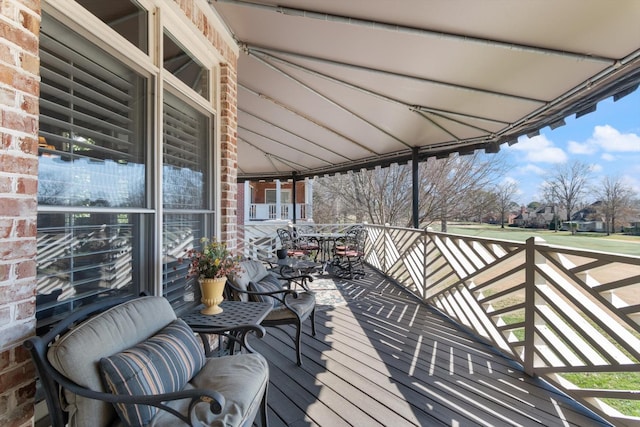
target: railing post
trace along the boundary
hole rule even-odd
[[[383,271],[386,275],[388,272],[387,259],[388,231],[390,226],[387,222],[383,226],[382,247],[381,266],[382,264]]]
[[[281,182],[278,178],[275,183],[276,183],[276,196],[275,213],[276,217],[272,219],[274,219],[278,220],[282,219],[281,202]]]
[[[423,298],[423,302],[427,303],[429,298],[428,294],[429,284],[429,274],[428,267],[429,269],[428,251],[428,247],[427,247],[429,239],[428,233],[428,229],[424,229],[422,233],[424,253],[423,262],[423,277],[424,283]]]
[[[545,242],[545,240],[539,237],[532,237],[526,240],[525,259],[525,331],[523,363],[525,372],[530,375],[534,375],[535,343],[535,327],[536,287],[538,280],[538,275],[536,272],[536,264],[544,262],[544,257],[536,251],[536,246]]]

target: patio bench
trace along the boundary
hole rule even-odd
[[[30,338],[23,344],[30,352],[42,385],[53,427],[68,425],[72,427],[137,426],[142,425],[165,426],[203,425],[238,426],[251,426],[259,412],[261,424],[266,426],[266,400],[269,377],[267,361],[260,354],[242,354],[220,357],[207,357],[202,342],[185,322],[177,317],[166,298],[148,296],[132,299],[105,300],[78,310],[57,324],[43,336]]]

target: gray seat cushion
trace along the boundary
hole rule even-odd
[[[294,298],[291,294],[286,297],[287,304],[297,312],[301,320],[305,320],[309,315],[315,306],[315,295],[310,292],[303,292],[298,294],[298,298]],[[265,319],[265,321],[276,320],[291,319],[295,319],[295,314],[284,305],[280,305],[276,308],[272,309]]]
[[[197,418],[207,426],[240,426],[251,425],[260,407],[261,400],[267,386],[269,377],[268,365],[264,357],[258,354],[240,354],[238,355],[207,359],[207,363],[185,388],[202,388],[215,390],[221,393],[225,398],[225,405],[221,414],[217,415],[210,412],[207,404],[199,404],[196,409]],[[157,427],[172,427],[185,425],[167,412],[160,411],[151,422],[150,426]],[[183,413],[187,412],[189,401],[184,400],[171,402],[171,406]]]

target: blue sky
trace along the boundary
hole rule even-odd
[[[505,179],[517,182],[520,191],[515,200],[524,205],[535,200],[540,201],[540,184],[563,165],[578,160],[592,166],[592,182],[595,186],[604,176],[619,177],[640,195],[640,89],[616,102],[609,98],[598,103],[596,111],[576,119],[574,115],[565,119],[566,125],[553,130],[546,128],[541,129],[540,135],[533,138],[523,137],[519,138],[518,143],[511,146],[504,144],[500,150],[506,152],[508,163],[512,166]],[[596,200],[586,200],[591,203]]]

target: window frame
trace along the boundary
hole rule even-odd
[[[142,221],[140,243],[144,258],[151,258],[140,267],[145,273],[140,279],[140,290],[156,295],[162,295],[163,260],[162,255],[162,235],[164,215],[175,213],[170,209],[165,209],[162,205],[163,127],[162,118],[163,92],[169,91],[208,116],[209,120],[209,151],[208,156],[210,163],[207,180],[209,195],[207,208],[188,212],[207,214],[207,234],[211,237],[220,238],[220,190],[221,186],[220,163],[221,153],[220,130],[220,65],[226,61],[182,11],[177,3],[160,0],[134,0],[137,4],[147,10],[148,54],[140,50],[118,33],[112,30],[101,20],[72,0],[44,0],[41,5],[42,12],[71,28],[81,37],[111,55],[126,66],[147,78],[146,112],[147,122],[145,148],[147,152],[145,167],[146,172],[145,203],[142,208],[109,208],[109,212],[137,214],[150,219]],[[189,53],[208,70],[208,99],[199,95],[162,66],[162,39],[165,30],[183,46],[189,46]],[[38,206],[38,213],[63,213],[86,212],[88,207]]]

